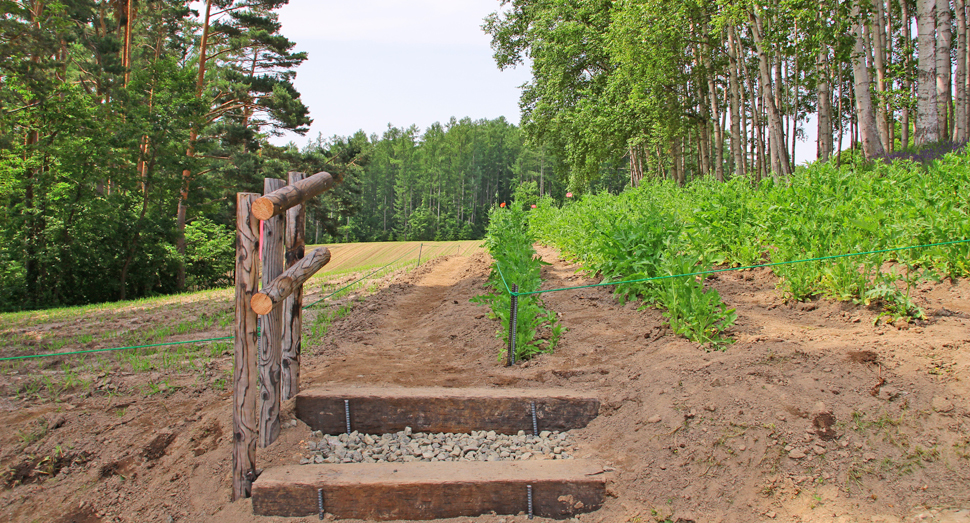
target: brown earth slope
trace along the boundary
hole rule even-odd
[[[575,434],[580,456],[597,458],[610,467],[607,506],[580,521],[717,521],[970,522],[970,480],[970,285],[965,281],[921,285],[915,298],[930,314],[927,323],[900,326],[872,325],[877,313],[859,306],[822,301],[789,305],[782,300],[770,270],[724,273],[708,281],[739,314],[734,345],[715,353],[666,332],[660,311],[618,305],[606,287],[547,294],[544,299],[568,329],[556,353],[508,369],[497,362],[501,346],[485,308],[468,302],[481,291],[488,271],[487,256],[445,257],[428,264],[355,304],[347,317],[335,320],[323,342],[306,349],[303,385],[565,387],[593,392],[604,401],[599,418]],[[249,501],[229,503],[231,396],[190,374],[171,376],[163,390],[145,395],[143,383],[159,377],[133,373],[99,377],[96,393],[67,395],[57,403],[16,398],[12,383],[25,373],[45,371],[36,365],[0,375],[0,426],[0,470],[6,471],[0,496],[0,521],[107,522],[189,521],[242,522],[305,521],[252,516]],[[308,429],[300,423],[284,429],[279,442],[257,453],[259,467],[298,462]],[[548,248],[539,251],[553,265],[543,268],[546,289],[591,283]],[[470,522],[527,521],[522,515],[451,519]],[[213,372],[224,372],[232,363],[225,357],[212,362]]]

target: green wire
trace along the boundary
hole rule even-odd
[[[184,344],[215,341],[232,340],[234,336],[214,338],[162,343],[146,345],[91,350],[62,353],[50,353],[11,357],[0,358],[0,361],[18,360],[45,357],[64,356],[125,350]]]
[[[893,248],[871,251],[827,256],[814,258],[772,263],[734,268],[716,269],[684,274],[654,277],[632,280],[609,282],[579,286],[524,292],[513,292],[509,290],[510,295],[519,296],[548,293],[570,290],[630,283],[637,283],[710,274],[724,272],[777,266],[858,256],[940,246],[968,243],[970,239],[961,240],[914,246]]]
[[[380,271],[399,261],[414,252],[417,249],[413,249],[402,256],[382,267],[376,269],[370,273],[325,296],[303,307],[304,310],[340,292]]]
[[[495,264],[504,285],[511,296],[522,296],[629,283],[637,283],[710,274],[724,272],[826,260],[915,249],[969,243],[970,239],[959,240],[916,246],[894,248],[863,252],[826,256],[822,257],[733,268],[717,269],[684,274],[664,276],[614,282],[606,282],[587,285],[526,292],[512,292],[498,263]],[[161,343],[155,344],[59,353],[50,353],[0,358],[0,362],[46,357],[64,356],[166,346],[217,341],[232,340],[234,336]],[[306,309],[367,278],[377,272],[399,261],[412,253],[412,250],[386,265],[316,301],[302,308]]]
[[[521,295],[527,293],[518,293],[520,292],[513,293],[510,288],[508,284],[500,267],[500,265],[497,260],[495,263],[496,268],[498,271],[502,281],[510,295],[515,296]]]
[[[234,336],[162,343],[146,345],[122,347],[69,352],[65,353],[49,353],[0,358],[0,362],[5,361],[29,359],[47,357],[66,356],[82,354],[107,352],[176,345],[216,341],[233,340]],[[396,263],[412,253],[417,249],[413,249],[385,266],[379,268],[330,294],[310,304],[303,307],[304,310],[328,298],[386,268]]]
[[[122,347],[69,352],[65,353],[49,353],[0,358],[0,362],[4,361],[19,360],[37,358],[63,356],[137,349],[205,342],[231,340],[236,338],[233,336],[224,337],[161,343],[146,345]],[[413,253],[417,249],[413,249],[384,266],[379,268],[324,297],[310,304],[303,307],[304,310],[334,295],[384,269],[394,264]]]

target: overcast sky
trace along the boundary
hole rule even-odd
[[[329,0],[291,0],[279,11],[283,34],[297,43],[296,50],[308,52],[309,58],[297,71],[296,85],[314,120],[309,132],[304,136],[292,134],[272,139],[278,145],[293,141],[301,146],[321,133],[326,139],[335,135],[348,136],[362,129],[368,134],[382,134],[388,126],[405,127],[415,124],[423,130],[435,122],[446,123],[451,116],[492,119],[502,116],[514,124],[519,124],[519,87],[531,77],[527,66],[499,72],[492,57],[490,37],[481,30],[484,17],[500,8],[500,0],[356,0],[352,2]],[[796,142],[796,163],[815,159],[816,124],[814,117],[803,124],[808,140]]]
[[[296,86],[309,108],[314,121],[307,136],[291,135],[274,139],[274,143],[282,144],[292,140],[301,146],[321,133],[326,138],[336,135],[349,136],[362,128],[367,134],[382,134],[390,124],[400,128],[416,124],[423,130],[436,121],[444,124],[451,116],[492,119],[502,116],[516,125],[519,121],[519,86],[529,80],[528,67],[499,71],[491,55],[490,38],[480,30],[484,17],[501,7],[498,0],[357,0],[353,2],[326,0],[292,0],[280,10],[281,32],[297,44],[296,50],[308,52],[309,58],[297,71]]]

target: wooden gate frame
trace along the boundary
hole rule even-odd
[[[250,496],[252,483],[256,478],[256,443],[265,448],[278,438],[280,431],[280,402],[295,396],[299,391],[300,355],[302,316],[302,284],[331,260],[327,247],[320,247],[304,256],[305,202],[331,188],[342,179],[324,171],[305,178],[300,172],[289,172],[287,186],[282,180],[266,178],[263,197],[256,193],[237,193],[235,292],[235,327],[233,389],[233,476],[233,501]],[[260,251],[262,256],[262,289],[257,292]],[[262,316],[261,329],[257,340],[257,315]],[[263,236],[260,240],[260,220],[264,221]],[[263,403],[257,406],[257,393]],[[284,235],[285,239],[285,272],[284,267]]]

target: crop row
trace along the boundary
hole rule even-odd
[[[952,154],[927,166],[905,161],[867,166],[819,164],[798,171],[783,183],[736,178],[725,183],[703,180],[683,188],[666,182],[644,183],[641,187],[615,195],[596,193],[558,207],[549,199],[542,199],[530,215],[530,229],[540,242],[555,246],[610,282],[696,272],[716,266],[748,266],[771,262],[786,262],[960,240],[970,238],[970,208],[965,189],[970,186],[970,158],[965,154]],[[970,272],[970,244],[965,243],[782,265],[772,268],[780,278],[779,286],[789,299],[804,300],[820,297],[880,306],[890,321],[923,315],[909,294],[920,279],[965,276]],[[722,303],[714,289],[703,289],[703,281],[690,277],[617,285],[616,292],[621,301],[635,297],[664,308],[674,330],[695,341],[726,341],[720,332],[734,321],[734,313]]]
[[[486,284],[488,290],[485,294],[472,299],[471,301],[490,306],[489,318],[501,320],[501,327],[496,335],[507,345],[509,340],[511,313],[511,286],[517,286],[517,292],[533,292],[539,290],[542,283],[540,273],[543,262],[533,248],[534,239],[529,230],[527,214],[521,204],[508,207],[492,207],[485,242],[485,246],[493,259],[492,269]],[[538,295],[517,296],[517,317],[515,337],[515,360],[529,359],[537,354],[553,352],[563,331],[555,312],[547,309]],[[500,352],[500,361],[504,354]]]

